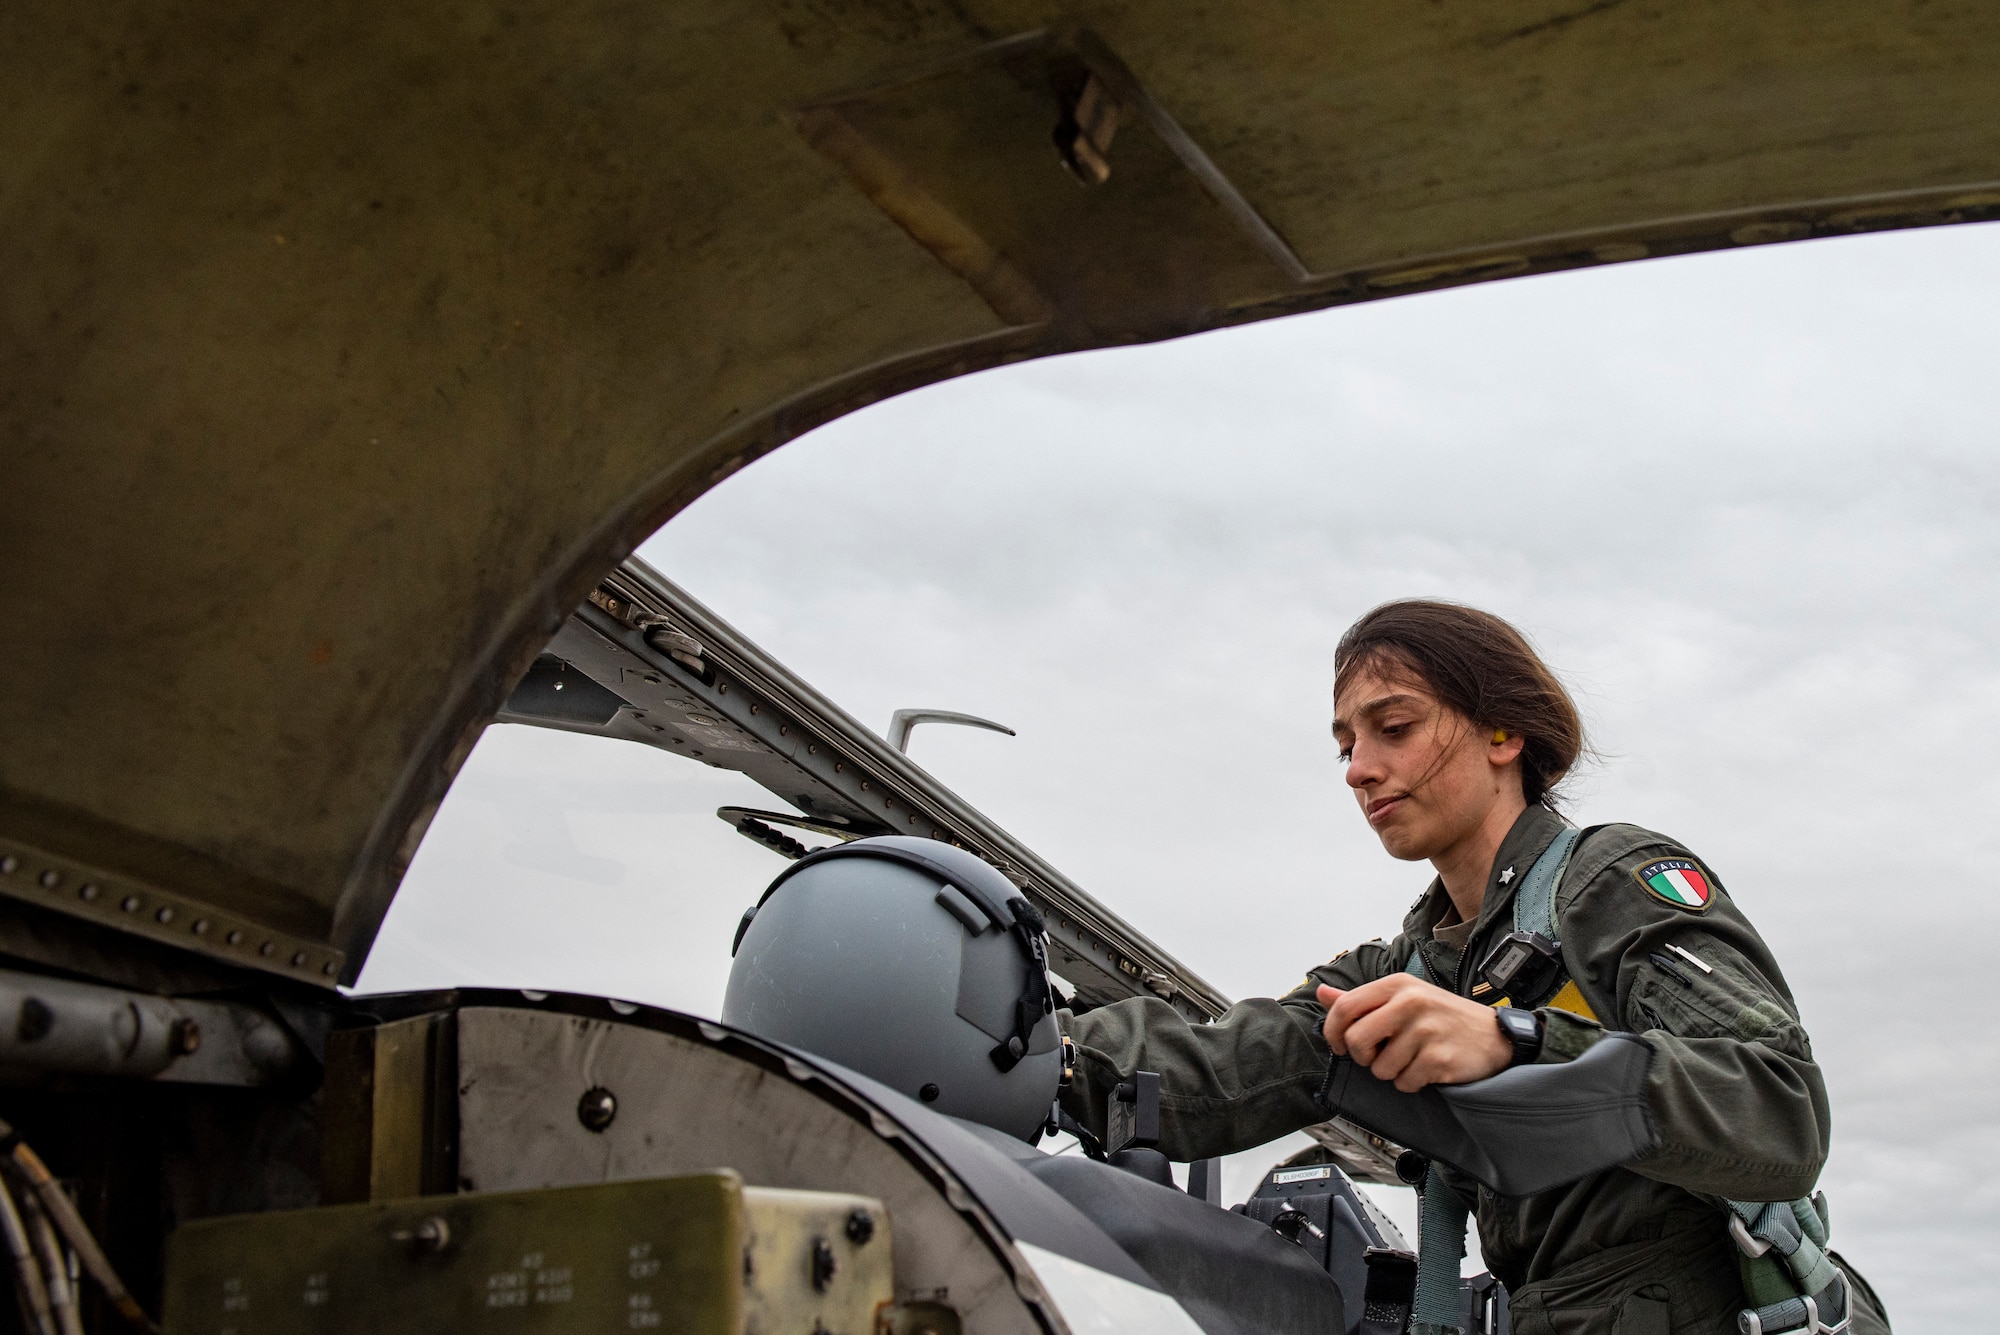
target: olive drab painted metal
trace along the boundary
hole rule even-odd
[[[359,6],[229,0],[177,12],[126,0],[88,8],[27,0],[0,9],[0,273],[0,437],[7,451],[0,561],[0,833],[10,849],[110,877],[175,919],[122,917],[4,876],[0,896],[221,961],[323,985],[354,980],[427,821],[483,726],[565,617],[641,537],[720,479],[815,424],[898,391],[1002,362],[1491,278],[1696,250],[1993,216],[2000,211],[1999,14],[1990,4],[1715,0],[1665,7],[1506,0],[1438,6],[1011,0],[942,4]],[[192,929],[227,918],[274,941],[270,958]]]
[[[870,1332],[894,1299],[892,1222],[880,1201],[854,1194],[747,1188],[735,1172],[484,1195],[450,1195],[203,1220],[181,1229],[170,1243],[165,1335],[201,1335],[221,1328],[243,1335],[298,1335],[368,1331],[391,1335],[494,1331],[654,1330],[692,1335],[758,1335],[780,1331]]]

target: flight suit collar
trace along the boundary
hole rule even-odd
[[[1489,934],[1495,922],[1511,923],[1513,906],[1519,885],[1536,860],[1546,851],[1565,826],[1565,820],[1547,807],[1537,803],[1529,805],[1517,819],[1497,851],[1489,877],[1473,941]]]
[[[1476,926],[1468,941],[1465,956],[1477,960],[1483,956],[1495,934],[1495,924],[1501,924],[1500,935],[1511,929],[1514,898],[1522,877],[1566,825],[1561,817],[1540,803],[1528,805],[1509,830],[1495,856]],[[1453,907],[1441,880],[1434,878],[1406,921],[1406,929],[1419,942],[1431,941],[1437,925],[1449,916]],[[1464,987],[1469,985],[1469,970],[1459,966],[1452,970]]]

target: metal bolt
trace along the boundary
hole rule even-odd
[[[336,967],[333,961],[328,961],[322,965],[321,971],[323,975],[331,977],[336,973]]]
[[[267,940],[260,945],[259,950],[260,955],[268,957],[275,953],[275,942]]]
[[[198,918],[191,925],[191,931],[198,936],[202,936],[206,935],[209,929],[209,924],[207,919]]]
[[[243,933],[238,929],[231,929],[225,937],[226,944],[234,946],[240,944],[243,939]]]
[[[201,1044],[201,1033],[199,1024],[191,1018],[182,1018],[173,1023],[170,1033],[170,1047],[176,1055],[190,1055],[198,1051]]]
[[[305,965],[307,958],[305,952],[300,951],[294,953],[290,961],[291,966],[296,968]]]
[[[60,872],[53,869],[42,871],[38,881],[44,888],[54,889],[60,886],[62,878]]]
[[[16,856],[9,854],[0,857],[0,874],[12,875],[19,865],[19,861]]]
[[[865,1245],[872,1240],[875,1230],[875,1223],[871,1214],[865,1209],[857,1207],[848,1215],[844,1229],[846,1237],[857,1246]]]
[[[155,916],[157,921],[163,925],[171,922],[174,916],[174,910],[170,907],[161,907]]]
[[[612,1124],[617,1112],[617,1100],[610,1090],[597,1086],[585,1091],[578,1103],[577,1114],[579,1122],[588,1130],[594,1133],[602,1133]]]
[[[429,1215],[420,1220],[414,1227],[397,1230],[391,1234],[391,1240],[408,1246],[412,1252],[419,1255],[440,1253],[449,1245],[451,1237],[449,1225],[445,1219],[437,1215]]]
[[[925,1103],[935,1103],[941,1095],[940,1087],[934,1083],[926,1083],[919,1089],[919,1099]]]
[[[815,1290],[824,1291],[831,1283],[837,1269],[837,1261],[831,1244],[824,1237],[814,1238],[811,1258],[812,1280]]]
[[[79,889],[79,896],[86,901],[95,901],[101,894],[101,888],[94,883],[87,883]]]
[[[128,913],[136,912],[141,907],[141,900],[136,896],[128,895],[122,901],[120,906],[122,910]]]

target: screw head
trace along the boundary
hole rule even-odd
[[[397,1230],[391,1234],[391,1240],[403,1244],[415,1255],[435,1254],[446,1249],[451,1241],[451,1231],[446,1220],[439,1215],[430,1215],[419,1221],[412,1227]]]
[[[611,1125],[617,1113],[617,1101],[612,1092],[598,1085],[586,1090],[580,1099],[577,1108],[578,1120],[586,1129],[594,1133],[601,1133]]]
[[[926,1104],[936,1102],[941,1095],[941,1091],[938,1085],[934,1083],[926,1083],[919,1089],[919,1099]]]
[[[870,1212],[863,1208],[858,1207],[851,1211],[845,1222],[844,1231],[847,1238],[857,1246],[864,1245],[871,1241],[875,1231],[875,1222]]]

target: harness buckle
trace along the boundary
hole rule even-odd
[[[1844,1335],[1852,1324],[1852,1296],[1845,1273],[1835,1269],[1835,1279],[1819,1294],[1794,1300],[1803,1309],[1803,1322],[1776,1329],[1766,1326],[1766,1319],[1777,1320],[1793,1307],[1793,1300],[1760,1309],[1745,1309],[1738,1312],[1738,1329],[1741,1335]],[[1828,1306],[1837,1305],[1840,1315],[1837,1321],[1828,1325],[1822,1318],[1819,1300],[1831,1296],[1835,1301]]]
[[[1729,1217],[1728,1230],[1730,1236],[1744,1255],[1751,1258],[1763,1257],[1771,1248],[1772,1244],[1768,1241],[1751,1235],[1740,1216],[1732,1212]],[[1747,1331],[1744,1335],[1760,1335],[1755,1331]]]

